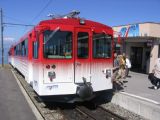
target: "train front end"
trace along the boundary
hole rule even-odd
[[[98,92],[112,89],[112,81],[111,76],[112,78],[113,57],[112,53],[113,53],[112,47],[113,41],[113,32],[111,28],[106,26],[102,24],[87,20],[82,20],[78,18],[70,18],[64,19],[56,19],[48,21],[42,22],[40,26],[48,26],[39,32],[39,38],[34,41],[33,46],[33,52],[39,56],[39,62],[33,62],[33,89],[37,92],[39,96],[45,98],[49,97],[49,98],[53,97],[55,101],[61,101],[70,102],[90,100],[94,98]]]

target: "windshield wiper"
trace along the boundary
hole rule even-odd
[[[60,30],[60,28],[58,26],[49,36],[45,42],[43,43],[45,44],[54,36],[56,32]]]

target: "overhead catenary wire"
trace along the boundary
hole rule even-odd
[[[43,11],[47,8],[52,1],[53,0],[49,0],[46,4],[40,11],[32,20],[31,23],[40,16]]]
[[[2,23],[5,25],[9,25],[22,26],[26,26],[24,27],[32,26],[32,27],[36,25],[26,24],[14,23]]]
[[[34,20],[38,18],[41,14],[49,5],[52,1],[53,0],[49,0],[46,4],[40,11],[32,20],[30,23],[32,24]],[[26,28],[25,27],[24,32],[26,32]],[[26,27],[28,27],[27,25]]]
[[[23,21],[13,17],[7,15],[3,15],[4,18],[9,19],[13,21],[15,21],[20,23],[24,22]]]

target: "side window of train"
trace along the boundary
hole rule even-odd
[[[24,40],[21,44],[21,56],[25,56],[25,43]]]
[[[25,46],[24,51],[25,56],[28,56],[28,38],[26,39],[25,39],[24,43],[25,41],[25,45],[24,48]]]
[[[34,59],[38,59],[38,41],[34,41],[36,42],[33,42],[33,57]]]
[[[14,48],[14,55],[17,55],[16,49],[16,45]]]
[[[89,51],[88,53],[89,47],[89,43],[88,45],[89,39],[89,34],[86,32],[79,32],[78,35],[78,39],[77,37],[78,41],[78,49],[77,54],[78,52],[77,57],[80,58],[88,58],[88,55]]]

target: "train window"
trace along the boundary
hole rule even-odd
[[[93,35],[93,57],[96,58],[110,58],[111,56],[111,47],[112,49],[111,45],[112,37],[108,35],[104,34],[100,33],[102,34],[98,34],[96,33],[94,34]]]
[[[24,48],[25,46],[24,51],[25,56],[28,56],[28,39],[24,39],[26,40],[25,41],[24,40],[25,44]]]
[[[24,53],[25,49],[25,44],[24,40],[21,44],[21,56],[25,56],[25,51]]]
[[[34,41],[36,42],[33,42],[33,58],[37,59],[38,57],[38,41]]]
[[[11,56],[12,55],[11,50],[9,50],[8,55]]]
[[[16,47],[16,55],[18,55],[18,44]]]
[[[21,46],[22,45],[18,44],[18,54],[20,57],[21,53]]]
[[[16,57],[16,45],[14,48],[14,54]]]
[[[53,58],[57,58],[57,59],[61,58],[68,59],[72,58],[72,32],[68,31],[50,31],[48,30],[44,32],[44,57],[47,58],[51,59]]]
[[[15,45],[14,50],[15,55],[17,55],[17,47]]]
[[[21,51],[22,53],[21,49],[22,51],[22,46],[23,45],[19,44],[19,56],[21,56]]]
[[[90,50],[88,48],[89,36],[87,32],[79,32],[78,35],[78,56],[77,54],[78,58],[88,58],[88,52],[89,54],[88,50]]]
[[[18,55],[18,44],[16,47],[16,55]]]

